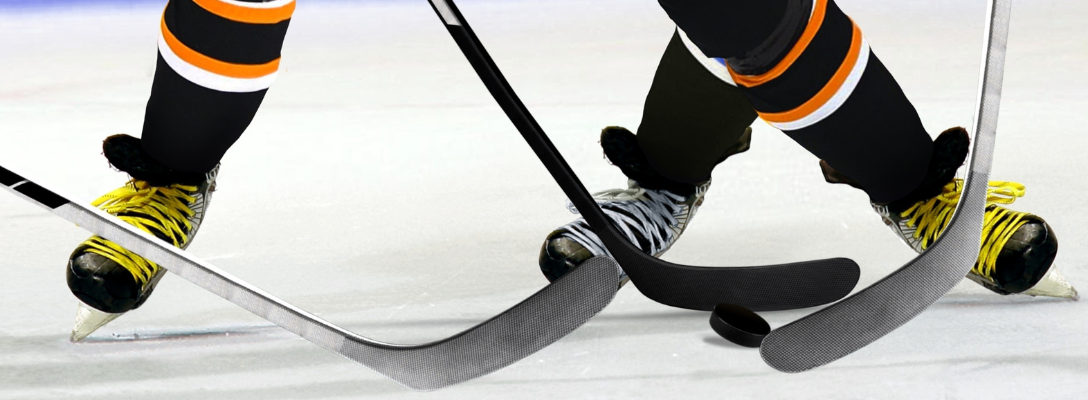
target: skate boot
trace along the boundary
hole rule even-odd
[[[206,174],[175,171],[155,161],[142,150],[140,139],[125,135],[113,135],[103,142],[104,154],[114,168],[129,174],[132,178],[127,184],[95,200],[93,205],[183,250],[193,239],[203,219],[215,185],[218,166]],[[81,301],[70,341],[79,341],[97,329],[128,311],[138,308],[145,302],[165,271],[157,265],[99,236],[93,236],[76,247],[70,258],[67,270],[67,281],[72,293]]]
[[[627,189],[611,189],[594,194],[594,198],[621,233],[646,254],[659,257],[673,245],[686,228],[702,203],[710,181],[694,184],[687,184],[669,180],[653,170],[638,145],[635,135],[626,129],[618,127],[609,127],[602,130],[601,143],[607,158],[629,178]],[[598,255],[610,254],[582,217],[549,233],[541,249],[538,263],[548,281],[554,281],[575,268],[584,261]],[[752,130],[748,128],[736,145],[728,149],[723,158],[748,150]],[[579,213],[573,204],[568,203],[568,209],[573,213]],[[629,280],[624,273],[621,278],[621,286]]]
[[[998,294],[1019,294],[1077,299],[1077,292],[1052,265],[1057,253],[1058,243],[1052,228],[1041,218],[1032,214],[1007,209],[997,204],[1010,204],[1025,193],[1024,185],[1014,182],[990,181],[988,190],[979,257],[968,275],[969,279]],[[954,178],[955,173],[966,157],[969,140],[966,131],[961,128],[952,128],[941,134],[934,142],[934,155],[927,178],[915,192],[903,199],[887,204],[872,204],[874,209],[897,236],[917,252],[921,253],[937,240],[950,221],[963,189],[963,180]],[[856,183],[835,171],[826,162],[821,162],[827,181],[834,183],[847,183],[859,187]]]

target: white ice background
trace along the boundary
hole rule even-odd
[[[374,339],[415,344],[449,336],[506,309],[545,285],[535,257],[549,231],[575,218],[564,209],[566,198],[491,98],[425,1],[408,2],[300,2],[284,46],[283,70],[249,129],[226,157],[207,221],[190,249],[194,254],[304,309]],[[375,398],[506,399],[706,398],[715,399],[1080,399],[1088,392],[1088,303],[998,296],[966,280],[918,318],[867,348],[819,370],[792,376],[765,366],[757,351],[728,344],[709,328],[707,313],[670,309],[626,286],[606,310],[576,332],[537,354],[486,377],[434,393],[415,393],[305,341],[175,276],[167,276],[145,306],[109,324],[79,345],[67,341],[77,304],[64,283],[65,261],[87,232],[13,196],[0,193],[0,399],[336,399]],[[0,162],[88,202],[126,181],[100,154],[100,141],[113,132],[139,133],[153,72],[160,5],[0,12]],[[465,1],[462,10],[506,76],[590,191],[622,186],[626,179],[602,158],[597,133],[607,124],[637,128],[644,98],[673,25],[654,1]],[[892,235],[856,189],[823,183],[815,157],[763,122],[756,122],[752,149],[717,168],[704,208],[666,259],[687,264],[727,266],[760,265],[842,256],[862,265],[860,289],[909,261],[914,254]],[[1046,217],[1060,239],[1059,267],[1074,285],[1088,291],[1088,212],[1085,208],[1088,89],[1088,37],[1082,28],[1088,5],[1076,0],[1021,0],[1014,4],[993,178],[1026,183],[1029,193],[1010,207]],[[983,1],[841,1],[837,2],[860,25],[878,57],[891,69],[933,136],[948,127],[970,125],[975,98],[985,6]],[[775,328],[814,310],[762,313]]]

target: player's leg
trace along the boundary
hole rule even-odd
[[[924,130],[915,109],[865,40],[859,27],[831,0],[739,0],[723,1],[659,0],[665,10],[706,55],[723,60],[731,76],[764,120],[778,128],[821,159],[830,180],[845,181],[868,193],[873,204],[893,229],[919,252],[923,250],[943,231],[960,189],[953,177],[964,160],[968,146],[967,133],[959,128],[944,132],[935,144]],[[1053,232],[1040,217],[1009,211],[991,203],[987,210],[984,249],[970,277],[999,293],[1018,293],[1040,285],[1032,294],[1075,297],[1075,291],[1050,267],[1058,246]]]
[[[631,241],[648,254],[659,256],[672,246],[691,221],[710,185],[710,171],[729,156],[747,150],[750,142],[750,125],[756,115],[751,105],[738,89],[712,74],[703,63],[706,58],[693,55],[677,31],[673,36],[662,57],[646,99],[642,120],[636,135],[621,127],[607,127],[602,132],[601,143],[607,158],[629,178],[627,189],[614,189],[595,194],[605,212]],[[548,280],[555,280],[585,260],[608,252],[582,218],[554,230],[542,246],[539,263]]]
[[[808,150],[844,173],[863,183],[872,201],[885,202],[903,197],[923,180],[932,150],[932,142],[913,107],[890,74],[871,51],[855,24],[830,0],[775,0],[691,1],[661,0],[662,7],[707,56],[725,60],[735,81],[763,119],[784,132]]]
[[[99,198],[93,204],[164,240],[184,249],[191,242],[203,219],[214,188],[219,161],[249,125],[277,73],[282,45],[295,4],[293,0],[170,0],[161,19],[156,72],[146,110],[142,138],[120,135],[109,136],[103,143],[103,152],[112,166],[133,177],[126,185]],[[156,265],[103,238],[94,236],[78,246],[70,257],[66,274],[69,287],[82,302],[71,340],[79,340],[116,317],[143,304],[165,271]]]

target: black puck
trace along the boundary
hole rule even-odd
[[[737,305],[722,303],[715,306],[710,319],[710,325],[720,336],[733,343],[747,347],[758,348],[766,335],[771,331],[769,324],[760,316],[752,311]]]

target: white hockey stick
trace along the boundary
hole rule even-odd
[[[977,260],[986,204],[987,188],[995,140],[1011,5],[1011,0],[991,0],[988,8],[982,69],[974,125],[974,141],[962,194],[954,215],[940,238],[922,254],[888,276],[867,288],[833,305],[773,331],[762,341],[761,352],[764,360],[775,369],[786,372],[801,372],[824,365],[852,353],[891,332],[921,313],[961,281]]]
[[[178,249],[96,208],[72,202],[66,198],[0,166],[0,185],[22,198],[45,208],[53,213],[154,262],[203,288],[324,348],[365,366],[411,389],[418,390],[433,390],[482,376],[511,364],[555,342],[586,322],[610,303],[619,287],[619,267],[611,258],[595,256],[573,271],[506,311],[469,329],[445,339],[421,345],[403,345],[383,343],[366,338],[327,322]]]

